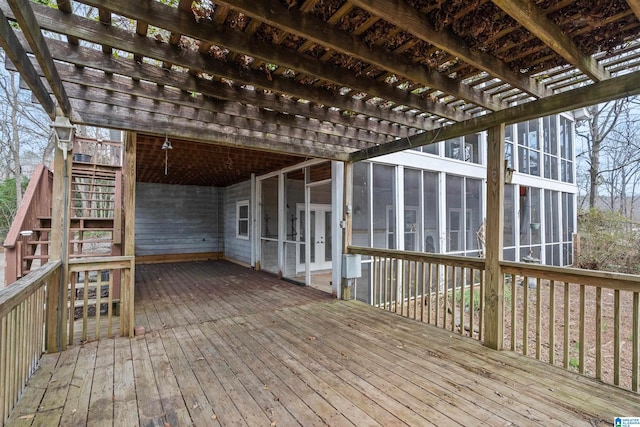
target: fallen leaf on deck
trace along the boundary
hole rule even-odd
[[[216,420],[217,419],[217,415],[213,414],[211,417],[211,419]]]
[[[313,341],[317,340],[316,339],[316,337],[314,336],[310,336],[309,335],[308,340]]]
[[[19,419],[32,419],[36,416],[33,414],[27,414],[29,415],[24,415],[17,418]]]
[[[197,404],[196,402],[192,407],[192,409],[197,409],[199,406],[198,402]]]
[[[274,421],[270,423],[271,427],[275,427],[277,423],[278,422]]]
[[[195,360],[198,361],[203,361],[206,359],[203,357],[199,357]]]

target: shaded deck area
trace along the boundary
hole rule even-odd
[[[339,301],[318,290],[296,286],[269,275],[220,261],[211,262],[137,266],[136,324],[146,326],[145,337],[110,339],[74,347],[62,353],[46,355],[13,414],[8,425],[197,425],[304,426],[323,425],[439,425],[611,425],[615,416],[640,416],[640,396],[512,353],[491,351],[475,341],[356,302]]]

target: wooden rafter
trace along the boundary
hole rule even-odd
[[[303,86],[291,79],[271,77],[260,71],[248,69],[240,69],[234,64],[213,60],[196,52],[186,50],[178,51],[148,38],[133,37],[125,31],[112,26],[104,27],[97,22],[73,15],[68,15],[34,3],[33,8],[43,28],[56,32],[73,35],[82,39],[95,43],[118,45],[120,49],[155,59],[162,62],[168,62],[179,65],[185,68],[226,78],[247,85],[251,85],[278,93],[283,93],[322,105],[339,107],[343,110],[421,129],[428,129],[434,127],[428,118],[409,115],[389,109],[385,109],[345,96],[336,96],[327,90],[310,86]],[[6,0],[0,0],[0,8],[5,11]]]
[[[640,0],[626,0],[628,5],[629,5],[638,19],[639,21],[640,19]]]
[[[182,98],[195,99],[191,94],[200,94],[218,99],[237,102],[282,113],[298,119],[304,117],[340,126],[348,135],[357,132],[360,138],[365,133],[379,134],[383,137],[388,136],[387,140],[410,135],[409,129],[387,121],[377,123],[353,115],[349,115],[310,103],[302,103],[284,99],[275,94],[267,95],[260,91],[238,88],[218,81],[198,79],[189,74],[171,70],[161,70],[149,64],[137,63],[132,60],[104,55],[93,49],[77,46],[70,46],[64,42],[50,40],[49,45],[54,58],[64,59],[77,67],[58,63],[64,81],[117,91],[119,87],[126,91],[134,91],[143,81],[156,83],[159,87],[155,90],[148,84],[140,96],[156,94],[158,98],[175,92],[163,92],[162,87],[178,87]],[[339,106],[348,107],[354,106],[354,101],[345,97],[344,106],[340,99],[335,99]],[[113,74],[127,74],[131,79],[115,76]],[[96,70],[100,70],[107,75],[102,75]]]
[[[506,64],[491,55],[476,51],[467,48],[465,43],[453,34],[444,30],[436,30],[434,26],[403,0],[376,1],[372,0],[351,0],[352,3],[374,15],[383,16],[385,20],[405,29],[417,37],[437,47],[446,51],[451,55],[486,72],[499,78],[505,82],[528,93],[533,96],[539,98],[549,95],[541,86],[531,79],[514,73]]]
[[[502,123],[511,124],[613,100],[618,98],[640,94],[640,71],[633,72],[576,89],[524,104],[434,130],[428,131],[381,146],[374,147],[354,153],[350,157],[350,161],[356,161],[426,145],[449,139],[480,132]]]
[[[234,128],[214,125],[210,123],[171,117],[132,109],[84,101],[72,100],[73,107],[88,122],[100,127],[126,129],[143,132],[153,132],[157,134],[159,130],[166,130],[183,138],[204,142],[298,155],[331,159],[343,161],[347,160],[350,150],[343,147],[318,143],[312,140],[280,137],[276,139],[267,133],[251,131],[245,129],[238,131]]]
[[[72,117],[72,110],[63,85],[55,66],[47,45],[43,36],[38,22],[31,8],[31,2],[15,0],[8,0],[9,5],[25,36],[34,53],[35,56],[42,69],[64,115],[68,117]]]
[[[263,61],[326,80],[391,101],[398,105],[404,105],[421,110],[430,111],[440,116],[456,121],[465,120],[464,113],[449,109],[444,105],[374,80],[346,72],[316,59],[275,45],[271,43],[257,41],[248,34],[202,22],[196,26],[193,14],[155,2],[133,3],[127,0],[84,0],[86,4],[94,6],[105,3],[114,12],[132,19],[149,19],[157,25],[174,33],[181,33],[194,38],[225,47],[235,52],[259,58]],[[457,83],[433,71],[424,71],[425,78],[430,77],[449,90],[459,90]],[[465,99],[494,110],[504,106],[487,98],[468,93]],[[381,65],[398,61],[380,52],[377,59]],[[366,46],[359,44],[352,48],[363,55],[369,50]],[[308,16],[300,13],[301,17]]]
[[[597,82],[609,78],[609,73],[591,57],[582,53],[569,37],[555,24],[548,19],[544,13],[535,4],[532,0],[491,0],[495,4],[525,27],[545,44],[587,75],[593,80]]]
[[[46,112],[52,120],[55,118],[55,105],[50,96],[47,89],[40,79],[38,73],[29,59],[25,50],[20,43],[14,32],[2,11],[0,11],[0,44],[9,59],[20,73],[22,78],[27,84]]]
[[[254,18],[265,22],[270,25],[283,29],[293,34],[307,39],[312,42],[323,45],[334,51],[344,53],[391,73],[402,76],[428,87],[437,88],[456,97],[492,110],[506,107],[499,102],[473,91],[434,70],[429,70],[419,64],[413,63],[401,55],[394,54],[376,46],[368,46],[361,42],[356,36],[343,31],[308,14],[299,12],[294,9],[286,9],[280,1],[257,2],[248,0],[223,0],[224,3]]]

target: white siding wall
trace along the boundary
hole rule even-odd
[[[211,187],[168,185],[153,183],[136,183],[135,249],[136,255],[155,255],[189,253],[218,252],[223,251],[221,222],[220,189]]]
[[[236,216],[236,202],[250,199],[251,188],[250,181],[245,182],[230,186],[223,189],[224,223],[224,254],[226,258],[249,264],[251,261],[251,240],[236,238],[237,231]],[[250,223],[254,220],[250,217]],[[251,233],[251,226],[248,231]]]

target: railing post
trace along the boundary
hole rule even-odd
[[[504,343],[504,280],[500,264],[503,257],[504,197],[504,167],[505,134],[504,123],[488,129],[487,184],[486,252],[485,259],[486,281],[484,316],[485,329],[484,344],[488,347],[502,351]]]
[[[50,260],[61,260],[61,269],[57,281],[51,280],[48,285],[47,332],[47,351],[52,352],[65,350],[67,346],[68,318],[67,314],[69,310],[68,306],[67,289],[69,281],[68,263],[69,257],[70,200],[72,157],[63,155],[62,150],[56,149],[54,153],[54,174],[52,204],[53,208],[52,212],[50,244]],[[55,325],[51,323],[55,314]],[[53,299],[54,295],[58,299]],[[55,333],[51,328],[55,328]]]
[[[136,172],[136,150],[137,134],[134,132],[127,132],[125,137],[124,150],[125,154],[124,159],[125,163],[124,178],[124,203],[125,225],[124,248],[124,255],[134,257],[135,253],[135,194]],[[127,336],[132,337],[134,332],[134,301],[135,279],[135,261],[132,261],[130,268],[124,271],[122,275],[121,302],[121,336]]]
[[[349,247],[352,243],[352,224],[353,176],[353,162],[344,162],[343,189],[343,254],[347,253]],[[352,298],[351,291],[351,279],[341,278],[341,299],[348,300]]]

